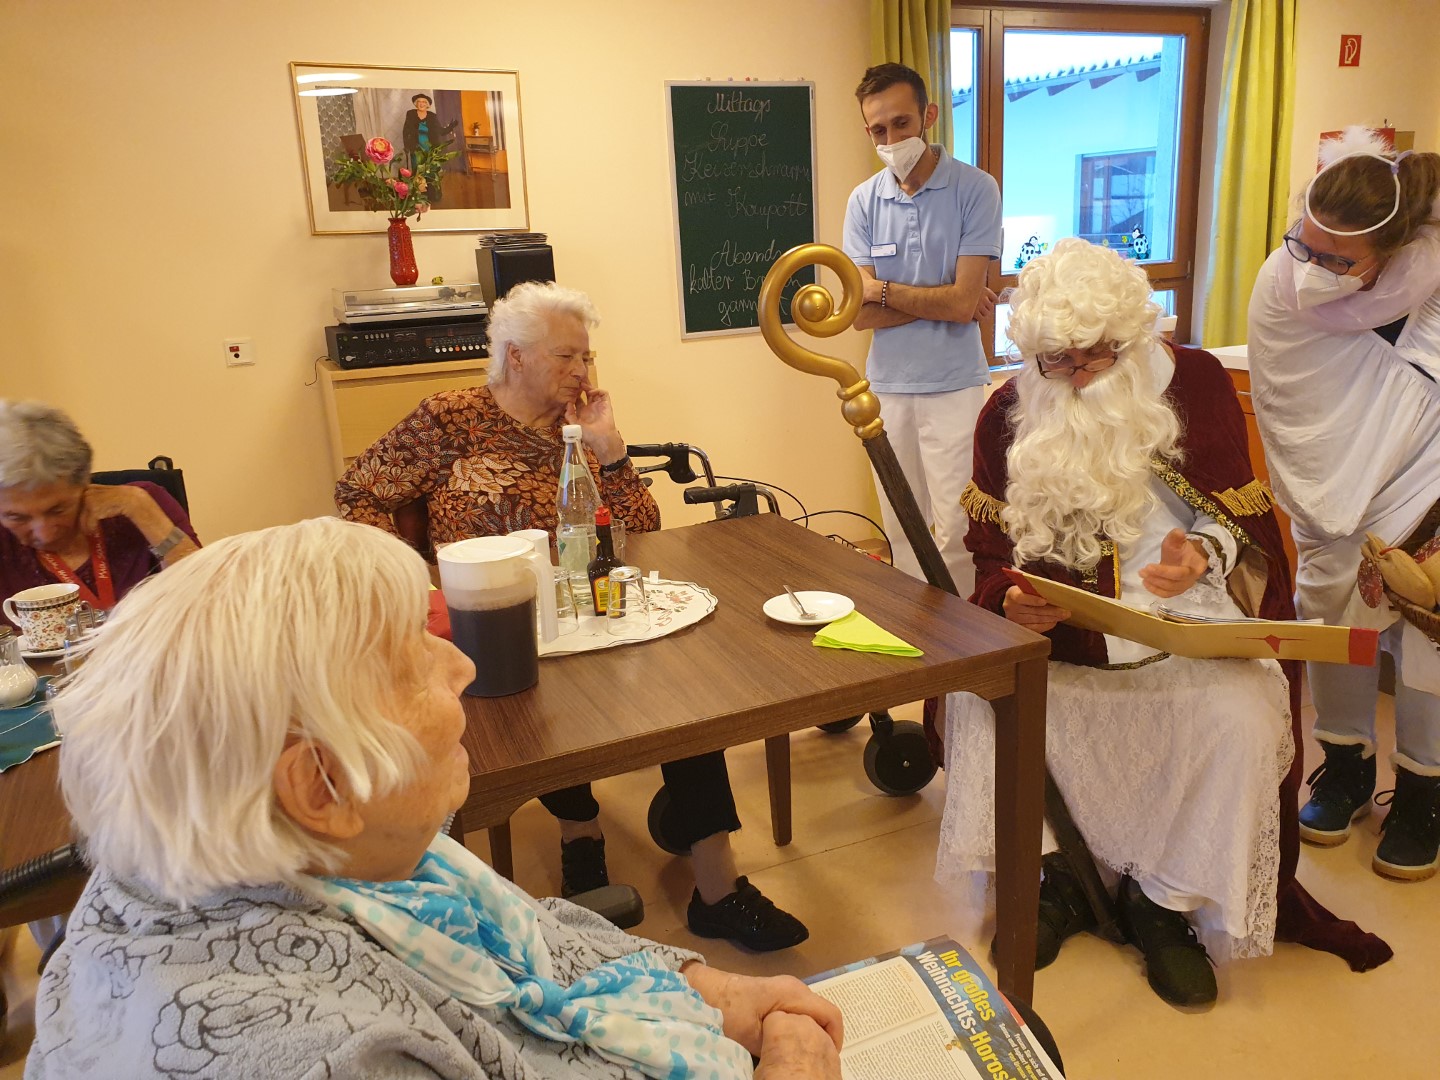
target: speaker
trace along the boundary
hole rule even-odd
[[[553,249],[547,244],[522,247],[501,246],[476,248],[478,278],[486,304],[491,304],[503,297],[516,285],[528,281],[550,282],[555,280]]]

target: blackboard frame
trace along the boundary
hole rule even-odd
[[[810,190],[809,236],[803,242],[815,242],[817,222],[816,193],[816,168],[817,152],[815,106],[816,100],[815,83],[810,80],[747,81],[743,80],[675,80],[665,82],[667,126],[667,157],[669,162],[672,217],[675,239],[677,295],[682,341],[760,332],[758,325],[720,329],[690,329],[685,304],[685,254],[681,213],[679,179],[676,172],[676,155],[674,101],[674,88],[704,88],[719,91],[730,89],[805,88],[808,93],[808,107]]]

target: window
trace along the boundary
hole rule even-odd
[[[1188,340],[1193,281],[1194,228],[1208,15],[1204,12],[1136,8],[1084,10],[1022,6],[952,6],[952,98],[956,157],[991,172],[1002,188],[1004,233],[1001,259],[989,282],[997,292],[1014,285],[1020,268],[1064,237],[1073,235],[1110,246],[1143,264],[1166,310],[1180,313],[1177,340]],[[999,311],[985,334],[995,362],[1005,363],[1004,311]]]

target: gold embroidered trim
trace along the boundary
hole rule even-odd
[[[1167,652],[1160,652],[1138,661],[1118,664],[1107,664],[1097,665],[1099,670],[1114,671],[1122,671],[1140,669],[1170,658],[1171,654]]]
[[[1096,565],[1081,571],[1081,582],[1091,591],[1099,594],[1098,566],[1107,557],[1111,558],[1114,575],[1114,585],[1113,596],[1118,597],[1120,593],[1121,578],[1120,567],[1120,560],[1117,548],[1111,540],[1100,540],[1100,547],[1101,558]]]
[[[1239,489],[1230,488],[1225,491],[1214,493],[1216,498],[1233,514],[1240,516],[1257,516],[1265,513],[1273,507],[1274,503],[1272,493],[1256,478]]]
[[[1005,527],[1001,517],[1001,512],[1006,504],[982,491],[972,480],[961,493],[960,504],[970,519],[1000,526],[1003,531]]]
[[[1162,459],[1156,458],[1151,461],[1151,470],[1184,501],[1193,508],[1207,514],[1234,536],[1241,546],[1250,546],[1253,542],[1249,534],[1226,514],[1218,504],[1196,488],[1170,464]]]

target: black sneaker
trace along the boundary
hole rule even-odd
[[[1146,897],[1136,882],[1128,876],[1122,879],[1118,893],[1119,922],[1128,942],[1140,948],[1145,958],[1148,983],[1165,1002],[1179,1006],[1196,1006],[1214,1003],[1218,993],[1211,960],[1184,914],[1163,908]]]
[[[1326,758],[1306,780],[1311,786],[1310,799],[1299,812],[1299,834],[1304,841],[1321,846],[1334,846],[1344,843],[1349,837],[1352,823],[1368,815],[1376,781],[1376,762],[1374,754],[1365,755],[1365,747],[1357,744],[1343,745],[1321,742]]]
[[[1372,870],[1383,877],[1404,881],[1422,881],[1434,876],[1440,863],[1440,776],[1419,775],[1396,765],[1396,788],[1375,798],[1378,805],[1387,794],[1392,808],[1381,825],[1383,835],[1372,861]]]
[[[562,879],[561,896],[565,898],[610,885],[605,856],[605,840],[587,837],[561,843]]]
[[[1071,872],[1068,862],[1060,852],[1052,852],[1044,857],[1042,864],[1043,872],[1040,894],[1035,970],[1040,970],[1054,962],[1064,941],[1070,937],[1097,926],[1097,919],[1083,891]],[[990,953],[993,962],[995,955],[995,941],[992,937]]]
[[[693,893],[687,912],[687,919],[690,931],[700,937],[728,939],[733,943],[757,952],[775,951],[797,945],[808,938],[808,929],[798,919],[778,908],[743,876],[736,879],[736,891],[713,904],[704,904],[697,889]]]

